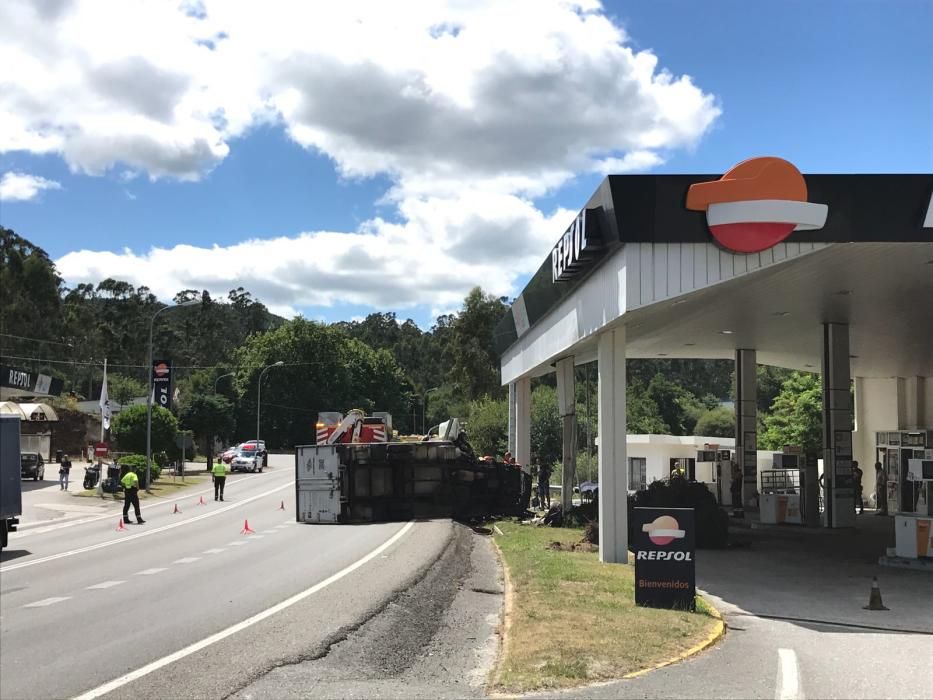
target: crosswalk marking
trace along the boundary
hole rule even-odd
[[[53,597],[47,598],[24,606],[22,607],[29,608],[33,608],[44,607],[48,606],[67,600],[71,598],[69,595],[64,597]]]
[[[86,587],[86,590],[94,590],[105,589],[113,587],[121,584],[126,582],[123,580],[110,580],[97,584]]]
[[[167,569],[164,567],[160,568],[152,568],[141,571],[136,573],[135,575],[153,575],[161,572]]]
[[[184,557],[186,558],[181,558],[172,562],[174,564],[187,564],[192,563],[198,561],[202,557]]]

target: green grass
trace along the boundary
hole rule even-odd
[[[509,574],[511,594],[503,653],[493,682],[497,691],[514,692],[574,686],[615,678],[668,660],[703,641],[718,623],[706,602],[697,598],[697,613],[636,607],[634,603],[634,571],[632,565],[601,564],[596,553],[557,551],[548,548],[549,542],[579,543],[583,530],[525,526],[512,522],[498,522],[502,535],[495,536]]]
[[[169,498],[181,491],[190,487],[202,485],[208,480],[208,475],[202,473],[195,475],[186,475],[183,483],[181,476],[175,477],[174,484],[171,475],[161,477],[151,484],[152,494],[148,493],[140,487],[139,496],[141,500],[152,497],[161,498]],[[77,491],[74,495],[79,497],[98,498],[96,487],[94,489]],[[122,501],[123,497],[122,490],[116,494],[104,493],[104,497]]]

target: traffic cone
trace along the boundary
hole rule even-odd
[[[173,515],[174,514],[180,514],[181,512],[177,504],[177,502],[174,507]]]
[[[129,529],[125,527],[125,526],[123,518],[121,517],[119,521],[118,528],[117,526],[116,531],[125,531]]]
[[[284,501],[283,499],[280,504],[280,506],[279,510],[285,510]]]
[[[250,527],[248,523],[248,520],[244,520],[244,528],[242,529],[240,534],[255,534],[255,533]]]
[[[877,577],[873,577],[870,595],[869,604],[862,609],[877,611],[885,611],[889,609],[883,605],[880,589],[878,582]]]
[[[203,496],[199,496],[199,501],[197,505],[206,505],[206,503],[203,498]]]

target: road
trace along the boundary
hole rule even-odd
[[[118,532],[113,514],[14,534],[0,564],[0,698],[73,698],[89,691],[110,691],[113,697],[224,697],[291,657],[299,658],[317,644],[324,649],[437,557],[447,542],[443,529],[450,523],[393,523],[356,526],[305,526],[294,522],[294,482],[290,456],[273,457],[265,474],[229,476],[225,503],[204,492],[206,505],[196,505],[201,488],[179,497],[180,514],[173,513],[174,502],[142,503],[146,524]],[[246,519],[256,534],[241,534]],[[128,681],[106,686],[126,674],[134,674]]]

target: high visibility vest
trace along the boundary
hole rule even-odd
[[[138,488],[139,484],[139,480],[136,472],[131,470],[126,473],[121,479],[121,483],[125,489],[134,488]]]
[[[221,477],[226,476],[226,466],[222,460],[219,460],[214,462],[212,469],[212,474],[215,476],[219,476]]]

